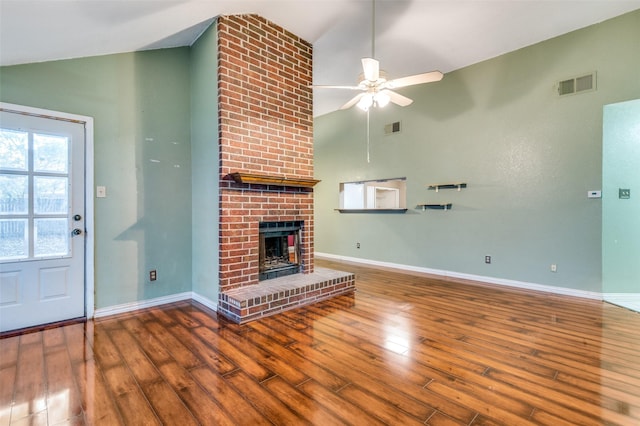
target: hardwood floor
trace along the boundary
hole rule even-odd
[[[294,425],[303,424],[326,425],[426,424],[433,425],[640,425],[640,314],[600,302],[492,286],[467,285],[363,267],[318,261],[322,265],[357,273],[357,292],[240,326],[228,323],[197,303],[180,303],[82,324],[75,324],[0,340],[0,425],[115,424],[134,425]]]

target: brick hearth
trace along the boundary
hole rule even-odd
[[[315,301],[319,289],[324,298],[354,290],[354,278],[350,274],[329,279],[323,274],[314,274],[313,252],[314,228],[312,185],[298,184],[313,181],[313,128],[312,105],[312,45],[278,26],[256,15],[234,15],[218,17],[218,108],[220,171],[220,248],[219,252],[220,278],[219,312],[237,323]],[[300,259],[301,273],[271,280],[259,281],[259,222],[301,222],[300,239]],[[249,183],[234,178],[242,173],[259,178]],[[287,278],[286,290],[282,291],[278,281]]]
[[[218,308],[220,312],[224,312],[224,316],[238,323],[242,323],[281,312],[290,309],[329,298],[355,290],[355,274],[324,268],[316,268],[315,273],[291,275],[265,281],[258,285],[240,287],[221,294]]]

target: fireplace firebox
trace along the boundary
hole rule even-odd
[[[259,281],[299,273],[302,265],[300,247],[302,221],[291,221],[287,222],[259,222]]]

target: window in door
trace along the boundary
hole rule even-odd
[[[69,228],[70,210],[70,166],[69,162],[70,144],[69,138],[65,136],[9,129],[0,129],[0,261],[16,261],[71,256],[71,250]]]

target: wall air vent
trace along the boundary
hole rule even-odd
[[[384,134],[387,135],[398,133],[400,132],[401,128],[401,123],[402,122],[398,121],[385,125],[384,128]]]
[[[596,71],[591,73],[587,74],[560,81],[557,84],[558,95],[563,96],[586,92],[592,91],[596,89]]]

